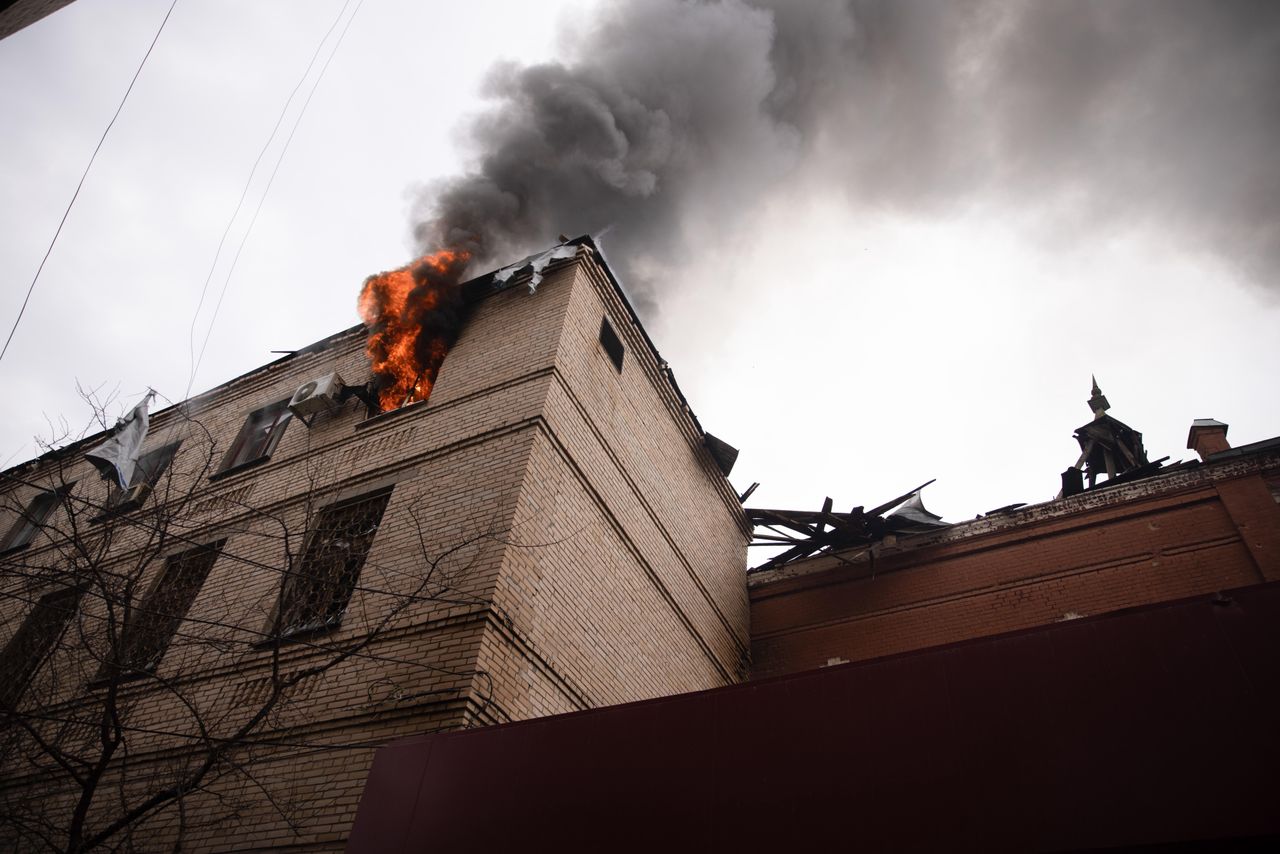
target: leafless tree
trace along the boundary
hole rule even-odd
[[[357,685],[363,695],[348,704],[370,719],[415,697],[452,693],[472,698],[466,714],[483,719],[490,687],[486,673],[406,654],[390,641],[427,614],[476,606],[474,576],[508,539],[489,519],[468,519],[442,534],[428,529],[412,495],[388,507],[389,488],[345,496],[342,475],[312,464],[300,490],[270,500],[211,476],[226,465],[226,452],[198,419],[177,406],[164,423],[170,442],[152,447],[139,463],[138,486],[126,491],[97,479],[82,458],[87,442],[73,443],[1,475],[0,536],[0,614],[7,629],[0,658],[0,836],[19,850],[177,849],[204,824],[232,820],[245,811],[245,800],[268,805],[281,822],[299,831],[309,816],[292,779],[270,763],[282,751],[369,752],[380,740],[307,733],[316,713],[317,685]],[[401,541],[414,543],[412,558],[378,561],[367,558],[377,532],[394,522]],[[89,390],[97,424],[106,427],[105,406]]]

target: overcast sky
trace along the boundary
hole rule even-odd
[[[814,509],[830,494],[839,508],[876,504],[934,477],[924,503],[953,522],[1011,502],[1049,500],[1079,452],[1070,434],[1088,419],[1089,375],[1096,374],[1116,416],[1144,433],[1149,456],[1181,458],[1192,418],[1228,421],[1235,445],[1280,435],[1277,134],[1280,51],[1275,3],[1039,3],[1033,13],[1008,4],[676,3],[358,2],[181,0],[94,165],[0,369],[8,416],[0,427],[0,464],[25,460],[62,417],[78,432],[88,419],[74,386],[102,387],[127,408],[151,385],[172,401],[200,391],[356,322],[355,297],[365,275],[409,261],[446,205],[440,199],[520,147],[546,79],[587,80],[616,119],[627,153],[598,160],[571,128],[552,153],[575,153],[537,180],[575,185],[503,236],[550,245],[558,232],[615,226],[602,240],[705,428],[743,450],[732,478],[738,489],[760,480],[752,505]],[[81,173],[170,2],[80,0],[0,43],[0,217],[0,317],[6,333]],[[321,51],[256,175],[197,313],[214,254],[258,154],[319,44]],[[289,130],[342,32],[232,271],[227,275]],[[572,169],[595,170],[618,194],[582,196]],[[198,374],[191,370],[226,285]],[[638,105],[635,126],[619,118],[617,104]]]

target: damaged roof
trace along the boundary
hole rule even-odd
[[[932,480],[913,490],[868,511],[858,505],[845,514],[833,511],[833,499],[827,497],[820,511],[801,511],[747,508],[746,513],[755,530],[751,547],[788,547],[751,571],[761,571],[774,568],[809,557],[826,554],[840,559],[839,551],[863,545],[869,546],[891,534],[913,534],[949,527],[941,518],[925,509],[920,493]]]
[[[602,250],[588,233],[528,256],[515,263],[488,272],[461,283],[460,287],[468,300],[479,301],[522,282],[535,289],[541,281],[543,273],[557,263],[577,257],[583,248],[595,255],[597,263],[629,314],[698,434],[705,442],[707,435],[679,386],[667,362],[663,359],[644,327],[625,289],[612,270]],[[300,357],[324,351],[335,343],[365,330],[364,323],[357,323],[212,387],[205,391],[152,413],[151,419],[159,419],[182,406],[205,401],[239,383],[283,366]],[[110,428],[82,437],[66,445],[52,449],[36,457],[0,471],[0,475],[18,471],[37,463],[69,456],[102,439],[110,432]],[[736,450],[721,441],[724,448],[718,455],[712,447],[713,457],[723,471],[723,458],[731,451],[736,457]]]

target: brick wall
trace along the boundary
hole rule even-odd
[[[263,702],[274,672],[297,673],[348,649],[354,654],[294,687],[247,752],[245,772],[229,765],[185,800],[186,846],[193,850],[293,846],[308,850],[341,849],[374,745],[405,735],[512,720],[726,684],[741,678],[747,647],[744,521],[731,491],[700,444],[700,435],[596,259],[586,255],[551,270],[535,294],[519,283],[478,303],[426,403],[369,419],[355,401],[306,427],[295,417],[267,462],[210,479],[250,411],[289,397],[300,384],[335,370],[355,385],[369,376],[359,327],[227,384],[183,406],[156,413],[147,448],[182,439],[172,470],[145,511],[103,524],[90,523],[107,494],[77,447],[9,471],[0,508],[19,509],[40,488],[76,481],[73,499],[50,524],[59,531],[74,525],[124,572],[143,566],[139,594],[155,580],[166,556],[219,538],[227,541],[155,674],[122,688],[131,727],[129,770],[122,785],[137,790],[199,756],[190,750],[194,709],[222,735]],[[388,486],[392,493],[340,627],[275,649],[265,643],[283,581],[321,507]],[[28,713],[82,720],[91,710],[107,604],[89,595],[69,641],[41,668],[24,701]],[[0,557],[0,645],[9,639],[41,593],[57,586],[75,556],[43,535],[22,552]],[[59,779],[18,762],[5,767],[0,798],[5,807],[56,801]],[[595,338],[606,312],[627,345],[624,370],[618,374]],[[139,827],[150,841],[173,839],[177,814],[170,809]],[[106,796],[94,821],[104,821],[114,808]]]
[[[855,661],[1152,603],[1280,578],[1280,511],[1267,486],[1280,460],[1264,455],[1256,458],[1216,463],[959,525],[937,533],[890,541],[868,553],[845,555],[848,564],[825,557],[751,576],[752,676],[758,678],[824,666],[830,661]]]

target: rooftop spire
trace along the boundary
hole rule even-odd
[[[1102,418],[1109,407],[1109,403],[1106,398],[1102,393],[1097,383],[1096,376],[1091,375],[1092,385],[1092,395],[1088,402],[1088,404],[1093,412],[1095,419]]]

